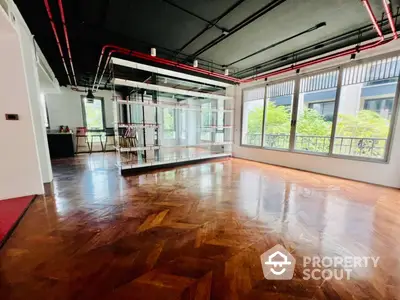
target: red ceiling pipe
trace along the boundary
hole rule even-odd
[[[395,25],[394,18],[393,18],[390,6],[390,1],[383,0],[383,4],[385,9],[386,14],[388,18],[391,29],[393,33],[395,41],[397,38],[398,40],[398,36]]]
[[[73,64],[72,59],[70,48],[69,39],[66,25],[64,12],[62,0],[58,0],[58,5],[60,10],[61,18],[63,26],[64,34],[67,48],[67,52],[69,57],[71,69],[75,84],[77,87],[77,82],[76,78]],[[46,1],[48,0],[44,0]]]
[[[96,92],[97,91],[99,87],[103,77],[106,70],[106,68],[111,58],[111,55],[116,52],[117,52],[119,51],[115,50],[115,49],[110,51],[106,61],[105,66],[102,73],[96,88]],[[94,88],[95,83],[94,81],[93,90]],[[96,75],[97,77],[97,74]]]
[[[346,56],[377,47],[388,43],[392,41],[397,38],[397,33],[393,27],[392,29],[393,35],[391,39],[385,41],[383,34],[379,26],[376,18],[372,10],[368,0],[361,0],[366,8],[373,24],[380,38],[378,41],[369,43],[359,47],[356,47],[353,49],[346,50],[333,54],[303,63],[278,70],[251,78],[243,80],[242,79],[242,83],[246,83],[274,76],[288,72],[294,70],[306,67],[328,61],[333,59],[342,57]],[[392,14],[390,10],[386,8],[388,5],[385,0],[383,0],[383,4],[384,4],[388,19],[394,23]]]
[[[113,45],[105,45],[102,50],[99,60],[96,74],[95,79],[93,85],[93,89],[94,89],[99,72],[102,59],[107,48],[112,48],[116,52],[147,60],[153,61],[158,63],[175,67],[203,74],[220,79],[231,81],[239,84],[241,80],[237,78],[206,70],[199,68],[194,67],[184,64],[162,58],[154,57],[150,55],[120,47]],[[107,61],[104,67],[106,68],[110,58],[111,54],[109,54]],[[102,73],[104,74],[104,70]],[[100,83],[99,81],[98,87]]]
[[[366,9],[368,13],[372,23],[373,23],[374,27],[378,34],[382,39],[383,35],[383,34],[376,18],[372,10],[371,6],[369,2],[369,0],[361,0],[361,1]],[[384,0],[383,0],[384,2],[386,1]]]
[[[44,0],[44,2],[46,9],[50,22],[52,28],[56,41],[61,57],[63,64],[65,70],[69,81],[70,85],[72,85],[70,75],[67,67],[60,42],[56,29],[52,14],[50,8],[48,1],[49,0]]]

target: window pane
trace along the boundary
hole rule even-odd
[[[335,105],[336,92],[338,76],[338,71],[334,71],[313,76],[302,78],[300,82],[300,89],[297,120],[295,144],[295,149],[301,151],[324,153],[329,153],[330,140],[332,127],[333,114]]]
[[[385,152],[389,131],[393,105],[397,86],[397,77],[383,80],[377,80],[375,75],[374,79],[366,82],[351,84],[345,84],[342,86],[339,104],[339,108],[333,153],[335,154],[382,159],[385,157]],[[374,74],[375,69],[382,69],[389,68],[385,61],[382,63],[374,63],[368,73]],[[345,69],[344,72],[351,78],[353,69]]]
[[[86,97],[84,100],[85,110],[86,127],[90,130],[97,130],[104,129],[103,110],[103,104],[102,100],[98,99],[94,99],[92,103],[87,101]]]
[[[261,88],[246,90],[243,93],[243,113],[242,136],[242,144],[247,145],[261,146],[261,141],[263,116],[265,88],[261,86]]]
[[[267,93],[265,113],[264,145],[263,146],[268,148],[289,149],[291,122],[292,107],[294,87],[294,81],[286,82],[267,86]]]

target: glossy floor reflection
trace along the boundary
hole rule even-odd
[[[15,232],[0,253],[0,299],[164,299],[381,299],[400,299],[400,191],[336,178],[235,159],[195,165],[138,176],[120,177],[114,166],[115,158],[114,154],[93,154],[53,162],[55,197],[39,197],[31,207]],[[358,267],[351,271],[351,280],[320,279],[303,280],[304,268],[302,262],[304,256],[335,257],[362,256],[380,256],[378,266]],[[293,279],[289,281],[265,280],[262,270],[260,255],[277,244],[285,246],[297,260]]]

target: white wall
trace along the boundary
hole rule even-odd
[[[356,180],[377,184],[393,187],[400,188],[400,122],[396,122],[392,144],[391,154],[389,158],[389,163],[378,163],[320,156],[272,150],[267,150],[240,146],[241,111],[242,109],[242,88],[252,86],[263,84],[262,82],[255,83],[229,88],[230,92],[235,94],[234,143],[232,156],[271,164],[336,176]],[[394,41],[396,49],[400,49],[400,43]],[[365,58],[375,53],[373,52],[368,55],[364,53],[362,57]],[[330,65],[338,64],[337,60],[336,62],[330,62]],[[286,74],[288,78],[294,74]],[[394,50],[392,47],[386,51]],[[325,65],[319,67],[327,67],[326,63]],[[383,50],[379,49],[380,53]],[[317,66],[312,69],[317,69]],[[284,75],[279,78],[284,78]]]
[[[75,91],[68,87],[62,87],[60,94],[46,94],[46,103],[48,112],[50,128],[53,129],[58,129],[60,125],[67,125],[74,130],[78,127],[84,126],[81,102],[81,95],[86,96],[85,92],[81,92]],[[114,121],[113,116],[112,91],[104,90],[100,90],[95,93],[95,97],[102,97],[104,100],[106,127],[113,127],[113,123]]]
[[[34,194],[43,194],[43,183],[40,168],[38,149],[36,145],[36,135],[35,133],[29,94],[26,80],[22,52],[19,38],[16,31],[5,32],[0,29],[0,100],[0,138],[4,143],[0,149],[1,166],[0,171],[0,200]],[[5,113],[19,114],[19,121],[9,121],[5,120]],[[7,17],[0,7],[0,19]],[[5,22],[4,20],[0,20],[0,25]]]
[[[52,181],[53,177],[51,165],[47,138],[47,134],[44,122],[45,117],[41,108],[40,89],[38,65],[35,53],[36,51],[32,35],[31,34],[22,17],[19,12],[14,10],[18,24],[19,34],[23,56],[25,75],[30,101],[33,120],[33,127],[35,131],[36,141],[39,157],[42,179],[44,183],[48,183]]]

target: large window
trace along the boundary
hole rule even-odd
[[[263,87],[254,89],[244,90],[243,95],[242,136],[242,144],[245,145],[257,146],[261,146],[262,142],[263,122],[264,105],[265,87]]]
[[[86,126],[88,130],[103,130],[105,127],[105,116],[103,99],[99,99],[97,98],[92,100],[88,100],[85,96],[82,99],[82,106],[83,110],[84,122],[85,128]]]
[[[343,69],[343,78],[340,97],[339,108],[333,153],[341,155],[373,158],[377,159],[381,159],[385,158],[392,115],[393,104],[395,100],[396,89],[399,72],[398,67],[399,64],[397,58],[393,59],[375,61],[372,63],[359,65],[355,67],[347,68]]]
[[[245,145],[298,152],[316,153],[321,155],[347,157],[383,161],[387,160],[389,145],[397,101],[396,95],[400,70],[400,60],[398,56],[393,58],[376,60],[361,64],[351,63],[347,66],[320,73],[303,76],[295,76],[293,80],[270,84],[260,87],[243,90],[242,122],[241,143]]]
[[[295,150],[306,152],[324,153],[328,153],[330,148],[330,140],[332,129],[332,124],[335,101],[330,100],[336,98],[336,91],[338,79],[338,70],[301,78],[300,83],[300,87],[296,125]]]
[[[295,81],[289,81],[271,85],[267,85],[266,96],[264,131],[264,135],[263,146],[267,148],[289,149],[291,125],[292,104],[293,100],[294,87]]]

